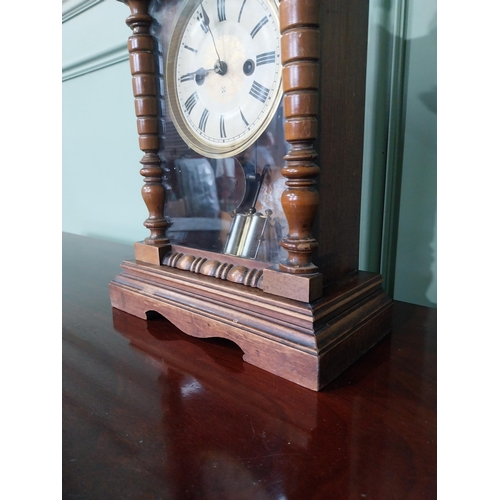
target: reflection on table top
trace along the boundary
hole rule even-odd
[[[107,283],[119,272],[120,261],[133,257],[133,247],[69,234],[63,236],[63,498],[116,499],[273,499],[430,499],[436,497],[436,310],[396,302],[392,333],[320,393],[312,392],[243,362],[240,348],[222,339],[201,340],[186,336],[161,317],[146,322],[110,307]]]

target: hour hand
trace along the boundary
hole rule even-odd
[[[204,83],[206,75],[211,71],[213,71],[213,69],[205,70],[207,69],[201,68],[197,70],[198,71],[187,73],[185,74],[180,77],[180,83],[188,81],[193,80],[199,85],[201,85]]]

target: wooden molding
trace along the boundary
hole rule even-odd
[[[156,253],[153,257],[138,257],[137,249],[140,248],[140,243],[136,243],[136,260],[152,264],[168,266],[182,270],[256,288],[279,297],[288,298],[308,303],[321,297],[322,291],[322,275],[318,273],[310,275],[296,275],[280,271],[277,266],[269,267],[268,263],[212,252],[198,250],[187,247],[172,245],[171,251],[163,253],[164,257],[158,262]],[[148,251],[148,256],[153,254]]]
[[[252,287],[258,287],[263,274],[263,270],[244,266],[240,264],[235,264],[204,256],[196,256],[191,253],[185,254],[180,252],[172,251],[167,254],[161,264],[174,268],[194,273],[217,278],[223,280]]]

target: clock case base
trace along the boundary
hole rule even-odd
[[[324,387],[386,335],[390,331],[392,302],[382,287],[382,277],[377,274],[358,271],[351,274],[347,278],[324,289],[321,299],[308,303],[271,295],[260,290],[206,276],[195,275],[181,270],[135,261],[123,261],[121,273],[110,283],[111,302],[113,307],[144,319],[153,311],[159,313],[186,334],[200,338],[220,337],[233,341],[242,349],[246,362],[307,388],[318,391]]]

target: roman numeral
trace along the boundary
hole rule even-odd
[[[243,10],[244,7],[247,0],[243,0],[243,1],[239,14],[238,19],[238,23],[240,22]]]
[[[275,63],[276,58],[276,54],[274,50],[273,52],[269,52],[260,54],[256,56],[256,64],[257,66],[270,63]]]
[[[219,23],[226,20],[225,5],[225,0],[217,0],[217,9]]]
[[[199,124],[199,129],[205,132],[207,122],[209,114],[209,111],[205,108],[201,116]]]
[[[244,116],[242,111],[240,107],[240,114],[243,121],[248,128],[248,126],[249,124],[246,119],[245,116]]]
[[[202,4],[200,5],[202,12],[197,14],[197,18],[204,33],[208,33],[209,29],[210,20],[205,10],[204,9]]]
[[[197,54],[197,49],[195,49],[191,47],[184,44],[185,45],[183,45],[185,49],[189,50],[196,54]]]
[[[226,133],[225,128],[224,117],[225,116],[221,115],[220,120],[220,137],[222,138],[226,138]]]
[[[198,95],[195,91],[186,101],[185,106],[188,113],[189,115],[198,101],[199,99],[199,97]]]
[[[254,28],[250,34],[253,39],[256,35],[264,25],[268,22],[268,18],[266,17],[264,17]]]
[[[251,89],[249,93],[255,98],[263,103],[265,103],[269,93],[269,89],[260,84],[255,81],[254,80]]]

